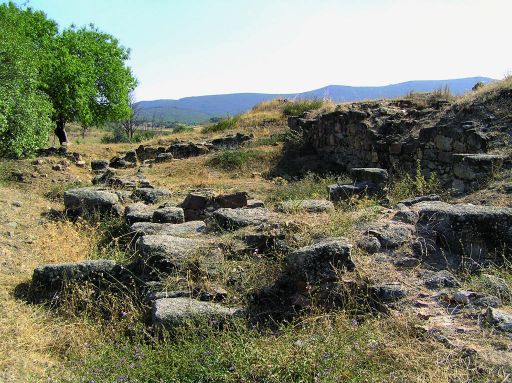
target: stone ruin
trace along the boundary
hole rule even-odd
[[[413,173],[418,164],[426,177],[435,172],[444,185],[456,192],[461,193],[481,188],[492,174],[504,166],[508,166],[509,156],[494,152],[502,152],[510,143],[511,125],[506,116],[499,108],[492,108],[492,102],[481,103],[477,100],[467,105],[440,100],[422,103],[407,99],[396,100],[354,103],[342,107],[338,110],[311,118],[306,116],[289,117],[288,124],[291,130],[302,132],[305,143],[310,147],[325,161],[340,165],[342,169],[348,171],[353,168],[383,168],[391,172],[403,171]],[[510,99],[510,95],[500,93],[495,99]]]

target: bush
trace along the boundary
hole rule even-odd
[[[216,168],[228,171],[233,170],[245,170],[257,164],[265,163],[273,155],[270,153],[262,150],[252,149],[236,149],[234,150],[225,150],[217,153],[208,161],[208,165]]]
[[[402,175],[398,180],[391,182],[389,194],[392,202],[395,203],[401,200],[417,196],[435,193],[442,193],[443,189],[440,183],[440,181],[436,173],[433,171],[427,179],[422,173],[420,161],[418,160],[414,177],[408,174]]]
[[[222,119],[218,122],[213,125],[210,125],[205,127],[200,131],[203,133],[210,133],[221,132],[227,130],[236,128],[237,124],[239,120],[239,116],[235,116],[231,117],[227,117]]]
[[[321,108],[323,104],[322,100],[315,99],[311,100],[304,99],[300,100],[291,101],[286,104],[283,109],[283,114],[287,116],[300,116],[306,112],[317,109]]]
[[[191,132],[194,130],[193,127],[186,125],[185,125],[180,124],[173,128],[171,133],[175,134],[182,133]]]

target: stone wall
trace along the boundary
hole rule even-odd
[[[342,171],[357,167],[378,167],[387,169],[392,172],[400,171],[415,172],[418,160],[425,177],[435,172],[444,184],[459,192],[478,188],[484,180],[503,164],[504,156],[487,154],[490,138],[486,133],[488,126],[482,116],[469,115],[456,112],[450,103],[443,101],[419,104],[408,100],[354,103],[343,109],[310,118],[289,117],[288,125],[293,130],[302,130],[305,140],[324,160],[341,165]],[[471,116],[475,119],[463,120]]]

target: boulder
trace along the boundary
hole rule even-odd
[[[227,230],[235,230],[243,227],[252,226],[256,226],[269,221],[270,217],[270,212],[264,208],[245,209],[237,208],[239,209],[222,208],[215,211],[212,216],[215,223],[221,228]]]
[[[109,160],[103,159],[95,159],[91,161],[91,169],[94,171],[103,171],[108,169],[109,165]]]
[[[381,302],[385,303],[394,302],[402,299],[407,295],[407,291],[400,283],[396,283],[384,283],[376,285],[370,287],[370,292],[374,299],[376,299]]]
[[[151,222],[155,209],[152,207],[142,203],[138,202],[128,205],[125,209],[125,213],[124,213],[126,222],[129,226],[137,222]]]
[[[335,238],[327,239],[312,245],[304,247],[293,252],[288,255],[286,261],[286,273],[290,278],[311,283],[319,283],[329,281],[333,281],[337,279],[337,273],[338,269],[354,270],[355,266],[351,258],[351,246],[346,238]]]
[[[512,208],[500,208],[489,206],[477,206],[469,204],[462,204],[452,205],[447,203],[435,201],[436,202],[421,202],[412,207],[419,215],[417,226],[418,235],[424,239],[428,245],[443,252],[443,256],[449,255],[450,260],[456,264],[463,261],[463,256],[478,264],[484,263],[488,261],[499,262],[510,256],[512,249]]]
[[[161,207],[154,211],[152,218],[153,222],[160,223],[174,223],[176,224],[185,222],[184,211],[183,209],[178,207],[167,206],[165,207]]]
[[[368,229],[367,234],[376,237],[379,241],[382,247],[388,249],[393,249],[398,247],[406,243],[412,239],[413,228],[410,226],[392,222],[390,223]]]
[[[366,185],[337,184],[327,186],[330,201],[336,202],[341,201],[349,200],[354,196],[365,196],[367,193]]]
[[[132,194],[132,198],[135,200],[140,200],[146,203],[150,204],[154,204],[163,200],[170,197],[171,193],[169,190],[161,188],[136,188]]]
[[[486,310],[486,317],[487,321],[497,329],[504,332],[512,333],[512,313],[490,307]]]
[[[389,178],[387,170],[379,168],[352,168],[350,172],[353,179],[355,183],[363,182],[364,183],[372,184],[376,187],[382,189],[385,185]]]
[[[110,279],[119,273],[122,268],[113,261],[109,260],[92,260],[70,263],[49,264],[40,266],[34,270],[32,278],[32,284],[39,288],[54,288],[62,286],[65,282],[76,281],[84,281],[97,282],[104,279]]]
[[[184,298],[166,298],[158,299],[153,303],[152,312],[152,320],[155,325],[168,329],[174,329],[184,324],[191,323],[202,324],[205,320],[212,325],[217,326],[228,320],[232,320],[243,315],[242,309],[228,308],[216,303],[200,301],[194,299],[182,297]]]
[[[202,210],[211,205],[216,195],[213,191],[209,190],[203,190],[205,191],[195,192],[189,193],[185,199],[180,206],[186,210]]]
[[[167,152],[172,153],[173,157],[179,159],[193,157],[206,154],[209,152],[208,146],[203,144],[197,144],[190,142],[174,142],[167,150]]]
[[[206,230],[206,224],[202,221],[191,221],[179,224],[142,222],[136,223],[131,226],[131,231],[138,235],[164,235],[180,237],[192,236],[204,233]]]
[[[90,214],[96,212],[120,215],[121,211],[117,194],[109,190],[92,187],[71,189],[64,192],[64,204],[67,211],[74,214]]]
[[[184,262],[197,252],[204,247],[204,243],[195,239],[184,238],[167,235],[144,235],[136,241],[135,247],[145,262],[166,270],[170,268],[180,268]]]
[[[512,302],[512,287],[508,284],[506,280],[500,277],[494,275],[488,274],[482,274],[479,279],[479,281],[487,291],[489,291],[494,295],[495,295],[505,302]]]
[[[229,194],[219,195],[214,198],[215,203],[221,208],[239,208],[247,206],[248,196],[246,192],[237,192]]]
[[[174,157],[172,153],[160,153],[156,155],[155,160],[156,163],[166,162],[172,160]]]
[[[224,137],[219,138],[211,140],[211,145],[216,149],[226,149],[235,148],[240,146],[254,138],[253,134],[248,135],[240,133],[233,135],[228,135]]]
[[[381,244],[379,240],[376,237],[372,236],[366,236],[357,242],[357,246],[365,251],[370,254],[373,254],[379,252],[381,248]]]
[[[311,213],[315,213],[328,212],[334,210],[334,206],[332,202],[327,200],[317,200],[310,199],[306,200],[291,200],[282,202],[276,206],[276,210],[280,212],[288,212],[303,211]]]

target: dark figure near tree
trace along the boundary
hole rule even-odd
[[[60,145],[64,145],[67,144],[67,134],[65,130],[65,121],[62,120],[58,120],[54,132],[58,139],[59,139]]]

